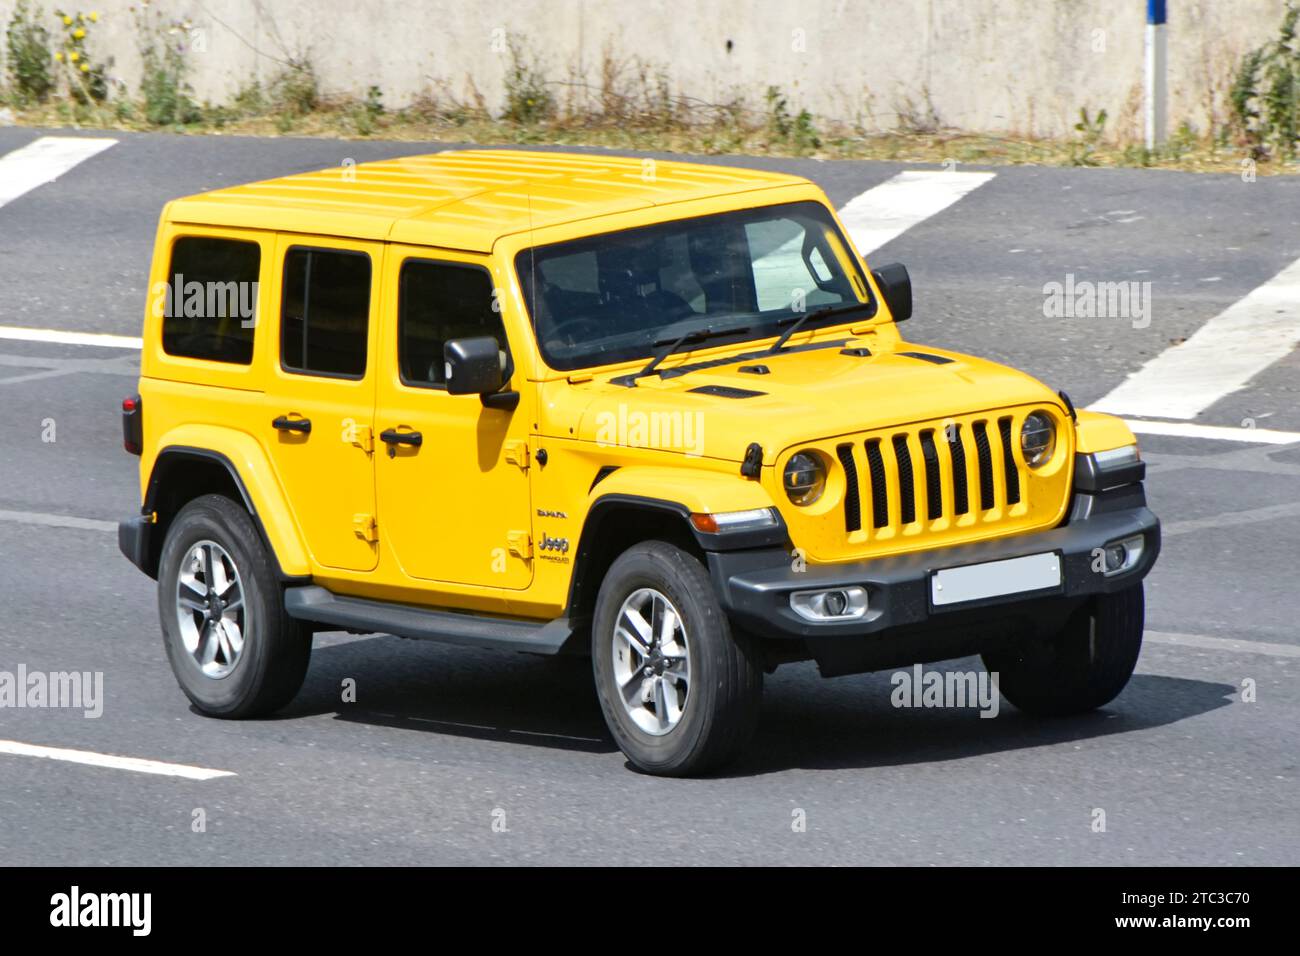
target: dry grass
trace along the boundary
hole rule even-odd
[[[802,156],[823,159],[865,159],[937,164],[1144,167],[1203,172],[1243,172],[1247,149],[1182,133],[1157,155],[1149,155],[1140,146],[1089,139],[1085,134],[1061,139],[985,135],[942,129],[869,133],[817,119],[815,146],[805,137],[785,136],[767,113],[731,104],[704,104],[661,93],[632,102],[614,92],[610,80],[592,96],[579,89],[560,96],[553,116],[528,124],[491,117],[477,96],[462,102],[446,97],[427,100],[406,109],[378,112],[361,101],[324,101],[303,116],[282,112],[243,112],[229,107],[203,110],[200,121],[166,130],[184,134],[214,134],[479,143],[606,147],[616,149],[714,155]],[[111,106],[87,107],[62,103],[13,111],[18,125],[154,131],[135,107]],[[1259,176],[1300,173],[1300,163],[1260,162],[1254,169]]]

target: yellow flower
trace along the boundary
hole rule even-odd
[[[91,22],[98,22],[99,18],[98,12],[92,11],[89,16]]]
[[[64,56],[62,52],[56,52],[54,56],[56,62],[63,62]]]
[[[86,31],[82,28],[77,28],[73,33],[73,37],[79,40],[84,39],[86,35]]]
[[[90,73],[90,68],[87,63],[83,63],[79,66],[82,73]]]
[[[65,26],[70,26],[73,21],[72,16],[64,15],[62,19]]]
[[[73,51],[68,54],[69,61],[74,63],[78,61],[80,57],[79,52]]]

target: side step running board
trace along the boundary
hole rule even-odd
[[[560,653],[573,632],[567,618],[559,618],[545,624],[519,620],[481,616],[470,613],[432,610],[405,605],[336,595],[321,586],[310,585],[288,588],[285,592],[285,610],[294,619],[359,631],[386,633],[405,638],[437,641],[462,645],[552,655]]]

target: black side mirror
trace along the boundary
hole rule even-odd
[[[447,341],[444,346],[447,393],[456,395],[475,394],[483,395],[499,391],[503,383],[503,372],[500,354],[500,347],[495,337],[483,336]]]
[[[906,267],[900,263],[892,263],[873,270],[872,274],[880,289],[883,297],[895,322],[901,322],[911,317],[913,308],[911,280]]]

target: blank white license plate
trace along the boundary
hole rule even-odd
[[[1057,587],[1061,584],[1060,557],[1053,552],[941,570],[934,573],[931,578],[932,602],[935,606],[947,605]]]

